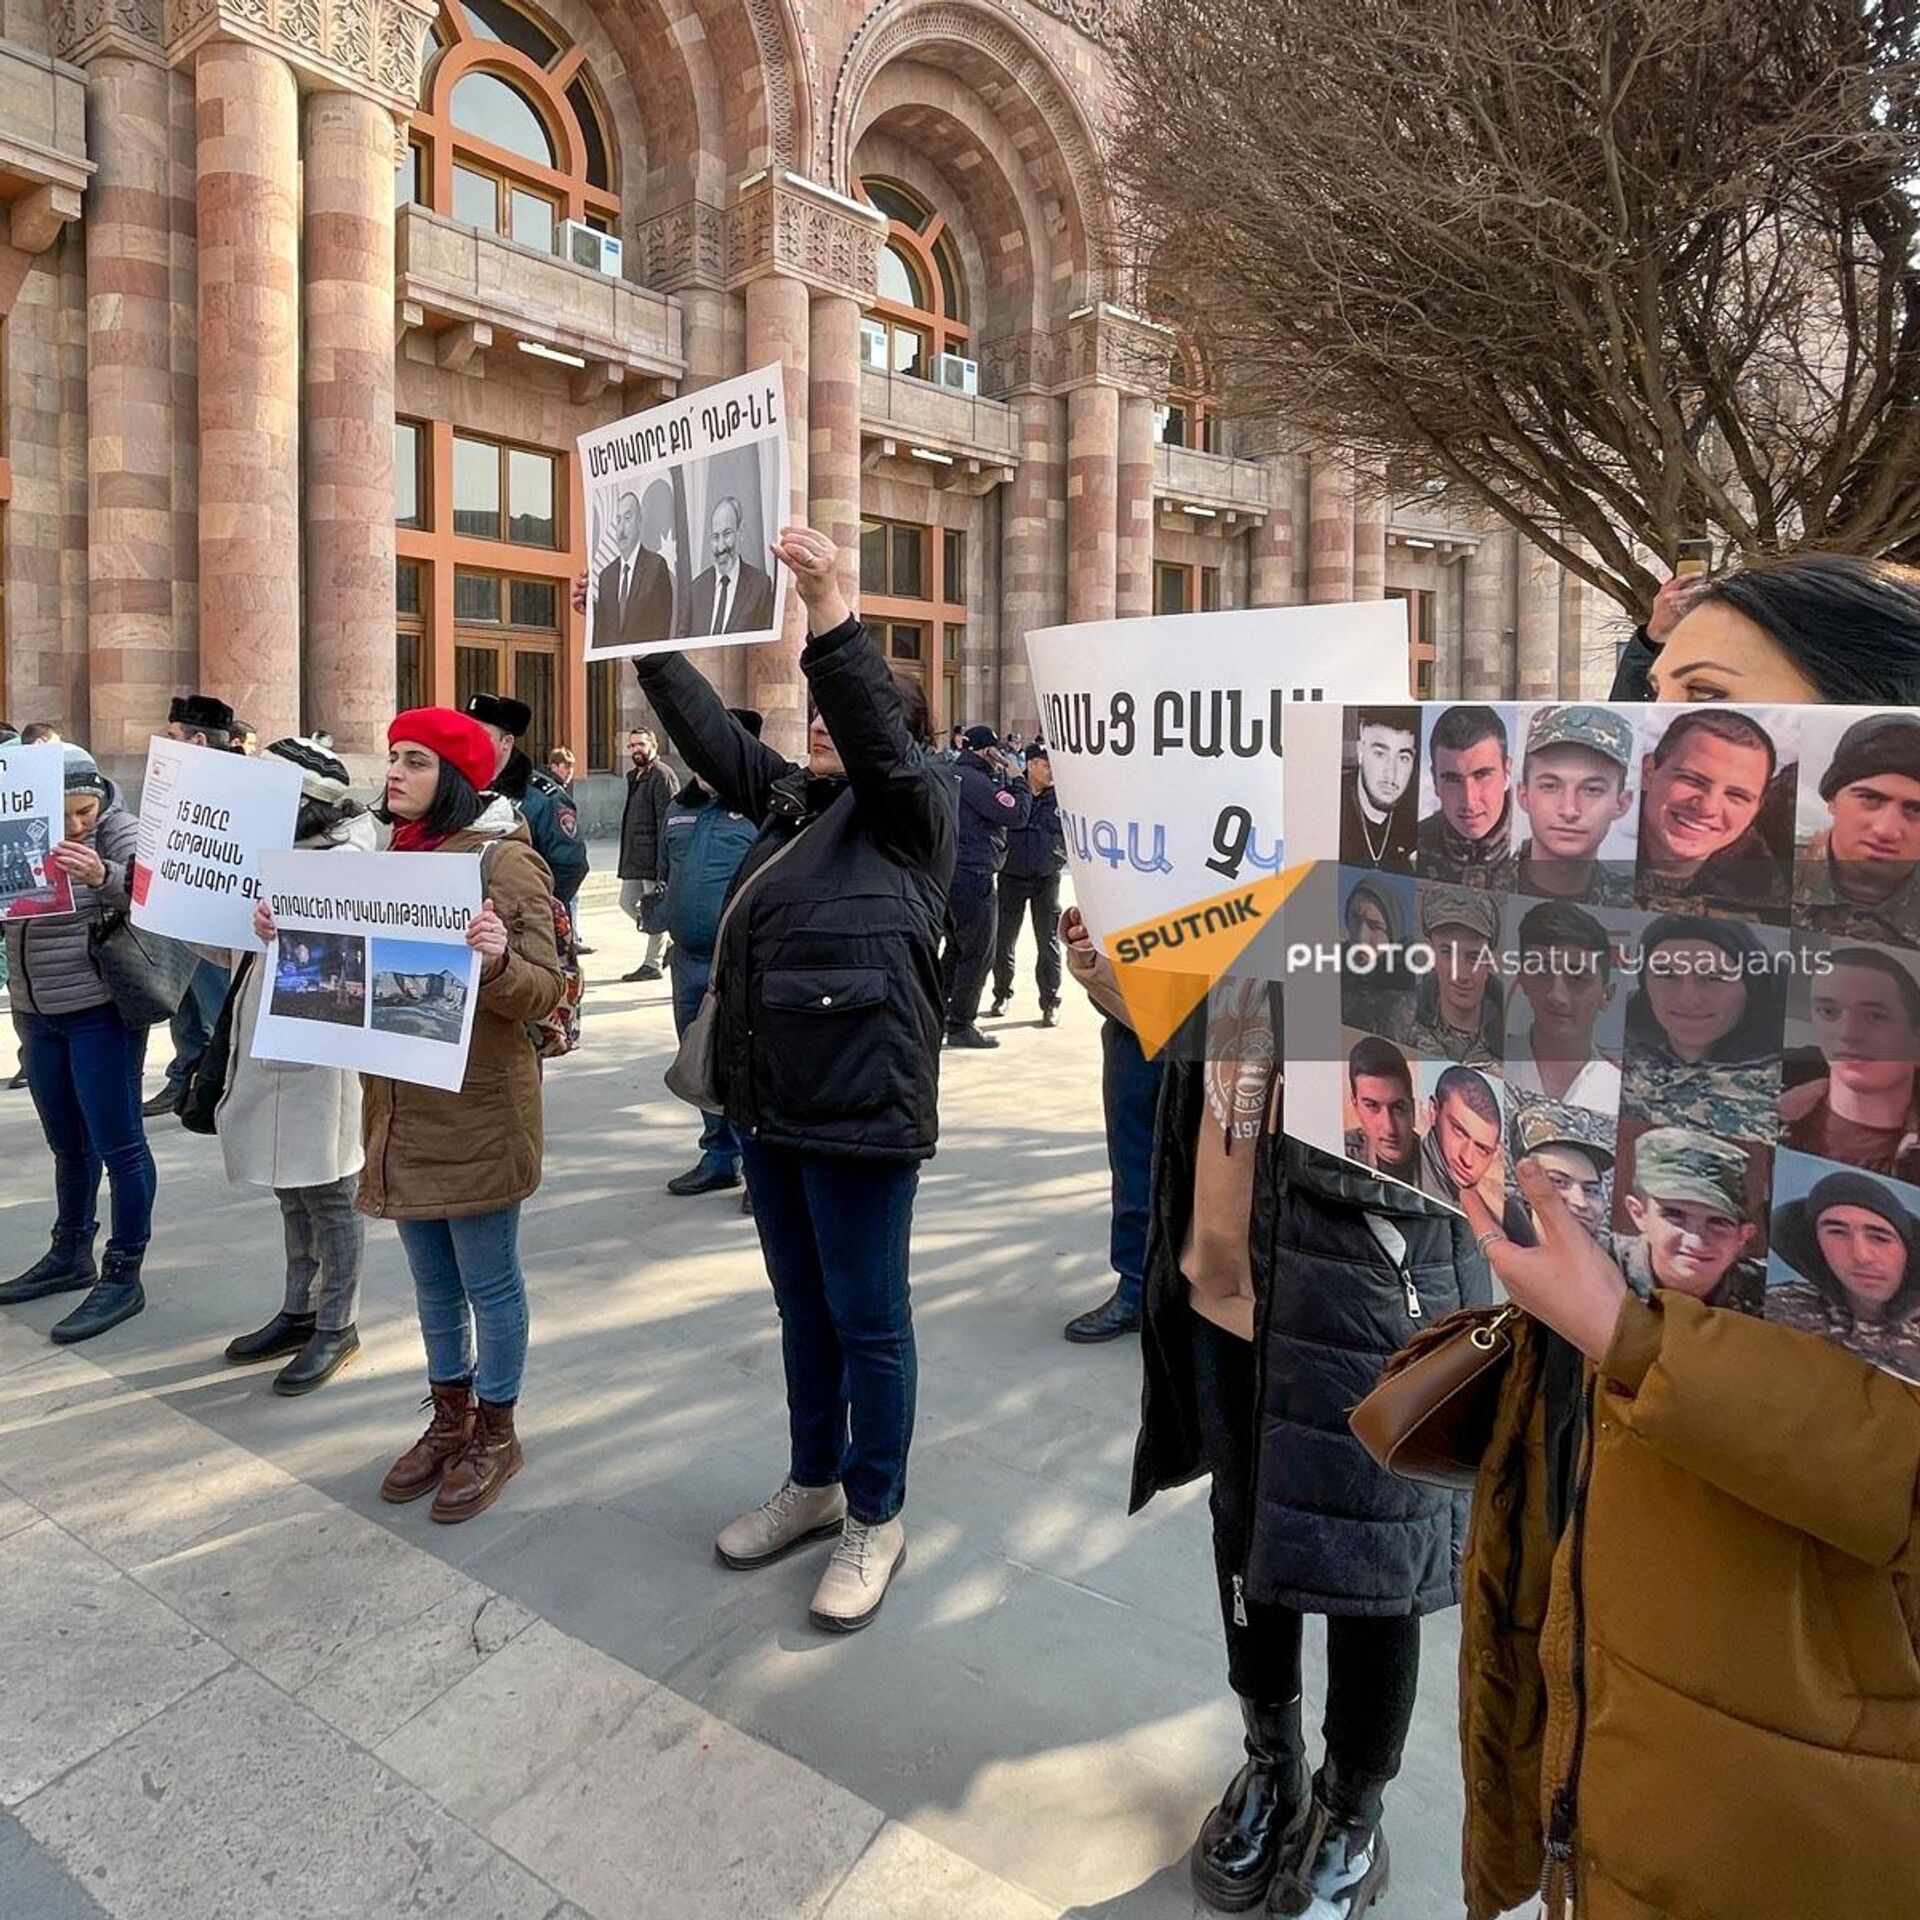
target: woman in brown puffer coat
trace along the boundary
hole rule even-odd
[[[540,1067],[526,1024],[553,1010],[566,986],[555,942],[550,874],[514,805],[486,789],[496,762],[494,743],[478,722],[451,709],[423,708],[400,714],[389,726],[389,765],[381,817],[393,824],[392,850],[479,854],[484,907],[468,927],[467,943],[482,955],[466,1076],[457,1092],[363,1074],[362,1129],[366,1155],[357,1203],[362,1212],[396,1221],[414,1282],[434,1411],[428,1431],[387,1471],[382,1498],[400,1504],[433,1493],[432,1519],[457,1523],[486,1509],[523,1462],[514,1422],[528,1344],[527,1293],[518,1253],[519,1206],[540,1185],[543,1147]],[[270,939],[273,921],[262,907],[255,929]]]

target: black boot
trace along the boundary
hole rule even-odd
[[[0,1285],[0,1305],[20,1304],[58,1293],[91,1288],[97,1277],[92,1235],[80,1236],[54,1231],[49,1251],[17,1278]]]
[[[50,1339],[58,1345],[75,1344],[103,1333],[143,1311],[146,1302],[140,1276],[144,1250],[128,1251],[108,1246],[99,1277],[83,1301],[51,1330]]]
[[[235,1338],[224,1349],[225,1358],[233,1364],[245,1364],[299,1352],[314,1333],[315,1315],[295,1315],[282,1310],[258,1330]]]
[[[1284,1704],[1264,1704],[1242,1699],[1247,1760],[1203,1825],[1190,1853],[1190,1875],[1201,1901],[1218,1911],[1243,1912],[1259,1906],[1282,1858],[1297,1844],[1305,1828],[1311,1804],[1302,1733],[1299,1696]]]
[[[1140,1330],[1141,1310],[1137,1301],[1129,1305],[1119,1287],[1114,1292],[1104,1303],[1068,1321],[1063,1336],[1070,1342],[1078,1344],[1100,1343]]]
[[[1361,1920],[1388,1892],[1389,1856],[1380,1816],[1386,1781],[1344,1773],[1330,1758],[1313,1783],[1312,1816],[1304,1844],[1285,1870],[1275,1876],[1268,1900],[1267,1913],[1293,1920]]]
[[[309,1393],[328,1382],[359,1353],[361,1345],[356,1328],[349,1326],[338,1331],[315,1331],[273,1381],[271,1390],[279,1396],[293,1397]]]

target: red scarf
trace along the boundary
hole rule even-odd
[[[397,822],[390,840],[390,851],[429,851],[438,849],[451,833],[431,833],[417,820]]]

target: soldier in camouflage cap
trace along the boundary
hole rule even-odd
[[[1599,851],[1609,831],[1627,813],[1632,801],[1629,780],[1633,755],[1633,727],[1623,715],[1596,705],[1558,705],[1539,709],[1529,725],[1525,758],[1516,792],[1516,808],[1529,824],[1529,838],[1504,862],[1497,883],[1511,892],[1590,905],[1631,906],[1633,891],[1632,861],[1602,862]]]
[[[1758,1314],[1764,1293],[1764,1269],[1758,1260],[1746,1257],[1759,1232],[1748,1214],[1748,1156],[1739,1146],[1687,1128],[1659,1127],[1642,1134],[1633,1147],[1631,1182],[1621,1204],[1634,1233],[1619,1240],[1616,1254],[1629,1283],[1644,1296],[1659,1288],[1686,1293],[1711,1306]]]
[[[1812,930],[1910,947],[1920,946],[1920,719],[1905,712],[1864,717],[1845,729],[1818,784],[1830,812],[1833,826],[1814,835],[1796,866],[1794,893],[1798,923]]]
[[[1420,938],[1434,950],[1434,968],[1419,980],[1412,1002],[1391,1037],[1419,1053],[1473,1066],[1499,1068],[1504,1054],[1504,1023],[1496,984],[1501,904],[1499,896],[1464,885],[1421,885],[1417,893]]]
[[[1612,1122],[1601,1115],[1542,1100],[1520,1109],[1511,1126],[1511,1152],[1515,1164],[1530,1157],[1536,1159],[1578,1223],[1597,1239],[1606,1244],[1607,1182],[1615,1164],[1610,1137]]]

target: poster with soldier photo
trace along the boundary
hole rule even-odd
[[[1522,1240],[1535,1232],[1511,1179],[1519,1160],[1536,1158],[1577,1218],[1611,1249],[1636,1289],[1667,1289],[1825,1335],[1906,1378],[1920,1378],[1920,713],[1771,707],[1435,702],[1288,715],[1283,762],[1289,862],[1313,863],[1285,905],[1287,1131]]]
[[[787,578],[769,554],[787,513],[789,459],[782,370],[776,365],[715,384],[578,437],[589,534],[585,657],[590,660],[634,657],[693,646],[739,645],[771,640],[780,633],[786,601]]]
[[[68,874],[51,860],[52,851],[64,837],[63,749],[59,744],[9,745],[0,748],[0,921],[73,911],[72,883]]]

